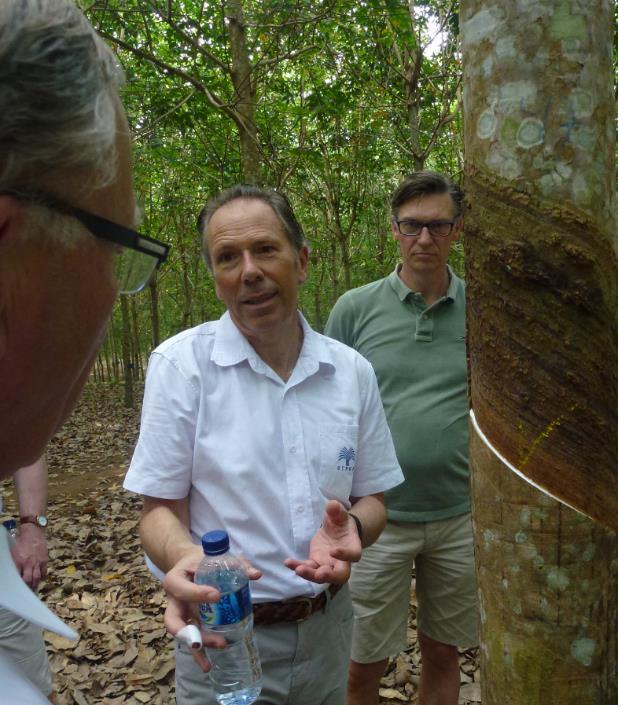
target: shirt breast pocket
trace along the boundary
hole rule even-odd
[[[351,492],[352,485],[356,463],[358,436],[358,425],[330,424],[320,424],[319,441],[319,465],[318,482],[323,495],[328,499],[336,499],[343,502],[347,502]]]

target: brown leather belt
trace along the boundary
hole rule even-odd
[[[253,607],[254,623],[261,626],[289,622],[299,622],[308,618],[316,612],[325,608],[327,601],[327,592],[331,600],[343,586],[332,584],[325,591],[314,597],[300,597],[274,602],[255,603]]]

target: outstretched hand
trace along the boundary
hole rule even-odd
[[[318,583],[344,584],[349,579],[351,568],[350,563],[358,561],[361,556],[362,547],[354,521],[340,502],[331,499],[326,505],[322,525],[311,541],[308,560],[300,560],[289,558],[285,560],[284,564],[302,578]]]
[[[168,600],[164,618],[165,625],[169,633],[173,636],[189,624],[193,624],[200,628],[203,645],[212,648],[223,648],[226,644],[224,637],[201,630],[198,608],[198,604],[202,602],[217,602],[221,597],[220,593],[216,588],[206,585],[198,585],[193,582],[195,573],[203,554],[201,548],[197,547],[195,551],[186,555],[173,566],[164,578],[163,584]],[[196,662],[204,672],[210,671],[210,664],[202,648],[198,646],[192,649],[193,656]],[[245,562],[248,577],[252,580],[259,579],[261,572]]]

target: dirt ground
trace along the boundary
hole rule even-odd
[[[50,633],[46,634],[58,705],[109,705],[174,704],[174,674],[173,641],[166,633],[162,623],[165,599],[160,587],[145,568],[137,530],[140,499],[122,490],[122,482],[138,432],[140,410],[124,408],[122,387],[89,384],[72,418],[52,441],[49,451],[49,573],[41,588],[41,594],[50,607],[80,634],[78,642],[71,642]],[[390,664],[380,690],[380,704],[416,703],[420,660],[416,638],[414,601],[412,592],[408,634],[410,647]],[[465,705],[481,702],[477,650],[471,650],[460,654],[461,688],[460,704]],[[4,482],[5,514],[13,512],[12,484]],[[141,399],[141,391],[138,387],[135,399]]]

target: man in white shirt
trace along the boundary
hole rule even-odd
[[[196,545],[204,531],[221,528],[229,532],[232,551],[242,553],[249,561],[257,639],[263,670],[263,687],[258,704],[341,705],[345,698],[352,615],[347,585],[351,563],[360,559],[361,549],[376,540],[385,523],[383,492],[402,480],[371,365],[352,349],[314,332],[298,311],[298,288],[306,279],[308,251],[303,234],[286,199],[275,191],[236,185],[209,202],[199,217],[205,257],[213,275],[217,294],[228,309],[221,319],[181,333],[163,344],[152,355],[146,385],[139,441],[124,486],[145,496],[140,533],[147,555],[166,575],[164,586],[170,599],[165,622],[173,635],[196,615],[196,603],[219,598],[215,589],[190,583],[203,551]],[[208,662],[200,650],[192,658],[188,646],[177,644],[177,701],[179,705],[216,704],[207,676]]]
[[[136,206],[131,183],[130,153],[131,137],[117,90],[121,77],[116,60],[72,0],[1,0],[0,13],[0,477],[6,477],[40,458],[49,440],[71,411],[94,362],[117,292],[138,292],[167,253],[167,247],[131,231]],[[0,530],[0,605],[36,624],[70,637],[75,634],[47,609],[21,579],[11,558],[5,529]],[[0,655],[0,703],[14,705],[49,702],[16,671],[13,661]]]

